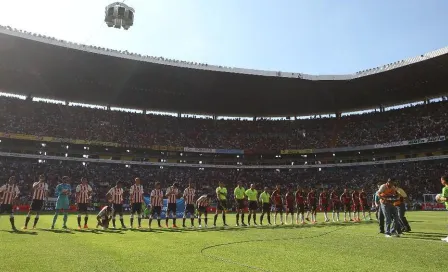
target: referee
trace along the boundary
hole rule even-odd
[[[245,190],[243,186],[242,188],[242,184],[241,181],[238,181],[237,186],[234,190],[234,196],[236,204],[236,226],[239,226],[239,222],[240,214],[241,212],[241,218],[242,226],[247,226],[244,222],[245,214],[244,215],[245,203]]]
[[[227,190],[224,186],[223,182],[219,181],[219,185],[216,189],[216,195],[218,203],[217,204],[216,213],[214,217],[214,227],[216,227],[216,223],[218,216],[219,213],[222,212],[223,226],[229,226],[226,224],[226,220],[227,200]]]

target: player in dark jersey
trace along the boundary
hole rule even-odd
[[[274,204],[275,208],[274,221],[274,225],[276,225],[277,214],[280,213],[280,219],[281,225],[285,224],[283,222],[283,199],[280,190],[280,185],[276,185],[276,187],[271,196],[272,202]]]
[[[351,208],[350,206],[351,202],[351,197],[349,191],[348,193],[348,189],[344,189],[344,191],[342,195],[341,194],[340,199],[344,209],[344,221],[347,222],[347,214],[348,212],[349,220],[352,221],[351,216],[351,212],[350,214]]]
[[[336,189],[333,189],[330,194],[330,196],[332,207],[332,220],[333,222],[339,222],[339,215],[341,203],[338,194],[336,193]],[[336,221],[335,221],[335,217],[336,217]]]
[[[297,212],[296,223],[299,224],[299,219],[300,217],[300,222],[301,224],[305,224],[305,217],[304,213],[305,209],[305,195],[301,187],[299,185],[295,194],[295,199],[297,207]]]
[[[319,205],[321,208],[324,214],[325,222],[329,222],[330,221],[328,217],[329,198],[329,196],[325,188],[322,189],[324,190],[320,193],[319,198]]]
[[[293,224],[294,220],[295,209],[294,208],[295,197],[293,192],[292,192],[289,187],[285,196],[286,208],[286,215],[285,222],[287,225],[288,221],[288,216],[290,213],[291,217],[291,224]]]
[[[356,222],[360,222],[359,211],[360,213],[360,206],[359,193],[355,190],[353,190],[352,194],[353,214],[355,223]]]
[[[317,199],[316,190],[315,192],[314,188],[311,188],[310,192],[308,193],[307,200],[309,206],[309,210],[311,214],[311,223],[315,224],[316,222],[317,224],[317,217],[316,219],[317,213]]]

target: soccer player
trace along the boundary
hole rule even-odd
[[[226,224],[226,220],[227,200],[227,190],[224,186],[223,182],[219,182],[219,186],[216,189],[216,195],[218,202],[216,213],[214,217],[214,227],[216,227],[216,223],[218,216],[219,213],[222,212],[223,226],[229,226]]]
[[[355,223],[356,222],[360,222],[360,218],[359,214],[360,208],[360,203],[359,194],[356,190],[353,190],[352,195],[353,213]]]
[[[300,222],[301,224],[305,224],[305,213],[304,215],[305,207],[305,195],[301,187],[299,185],[295,194],[296,203],[297,207],[297,214],[296,221],[297,225],[299,222],[299,218],[300,218]]]
[[[48,195],[48,185],[45,181],[45,179],[44,175],[39,175],[39,179],[38,182],[34,182],[33,185],[33,196],[31,205],[25,221],[25,224],[23,228],[25,231],[28,227],[28,224],[30,220],[31,216],[33,212],[36,212],[36,216],[34,220],[33,229],[35,229],[39,220],[40,212],[42,211],[44,204],[44,200],[47,199]]]
[[[274,225],[278,225],[276,223],[277,218],[277,214],[280,213],[280,221],[282,226],[283,224],[283,208],[284,210],[283,203],[283,199],[280,190],[280,185],[276,185],[275,189],[272,194],[271,197],[272,201],[275,206],[274,223]]]
[[[295,197],[291,190],[288,188],[285,196],[286,208],[286,215],[285,222],[287,225],[288,219],[288,215],[291,215],[291,224],[293,224],[294,220],[294,212],[295,214],[294,207]]]
[[[245,190],[242,186],[242,185],[241,181],[238,181],[237,186],[234,190],[234,196],[236,204],[236,226],[239,226],[239,221],[240,215],[241,213],[241,218],[242,226],[246,226],[246,224],[244,222],[245,213],[244,215],[245,203]]]
[[[444,186],[442,190],[441,197],[440,195],[439,201],[445,202],[446,209],[448,209],[448,176],[442,176],[441,179],[441,184]],[[446,238],[442,238],[441,240],[445,242],[448,242],[448,235]]]
[[[172,218],[173,222],[172,228],[177,228],[176,224],[176,220],[177,214],[176,216],[177,208],[177,199],[179,196],[178,184],[177,183],[173,183],[173,185],[167,188],[166,192],[166,196],[168,199],[167,209],[166,214],[166,226],[168,229],[169,218]]]
[[[256,211],[258,208],[258,193],[256,189],[255,188],[254,184],[251,184],[249,189],[245,191],[245,195],[247,196],[249,203],[249,207],[248,224],[250,227],[251,216],[253,217],[253,221],[255,226],[257,226],[256,219]]]
[[[98,228],[100,225],[103,229],[107,229],[110,221],[112,217],[113,210],[111,206],[104,206],[97,216],[97,220],[98,222],[96,227]]]
[[[201,198],[200,196],[196,202],[196,203],[198,210],[198,220],[199,228],[202,228],[201,219],[202,221],[202,215],[206,216],[205,217],[204,220],[206,229],[208,227],[207,222],[208,224],[207,211],[207,210],[209,206],[210,200],[212,196],[210,195],[202,195]]]
[[[183,195],[185,206],[185,208],[183,218],[183,227],[186,228],[185,224],[187,215],[190,219],[191,223],[191,227],[194,228],[195,204],[194,200],[195,196],[195,189],[191,187],[191,182],[189,182],[188,186],[184,191]]]
[[[68,217],[68,212],[70,207],[69,198],[71,194],[70,178],[66,176],[65,176],[63,177],[62,178],[62,183],[58,184],[55,191],[58,198],[57,199],[55,210],[55,215],[54,215],[52,224],[51,229],[55,229],[55,224],[57,220],[59,213],[63,212],[63,224],[62,228],[67,230],[67,225],[66,225]]]
[[[368,205],[367,195],[364,189],[365,188],[362,188],[359,194],[360,206],[362,212],[363,218],[363,220],[367,220],[366,215],[366,210],[368,213],[368,217],[370,221],[372,220],[371,217],[371,213],[369,203]]]
[[[324,213],[325,222],[329,222],[330,221],[328,217],[328,209],[329,199],[328,194],[325,188],[322,189],[324,190],[320,193],[319,198],[319,206],[320,206]]]
[[[338,194],[336,193],[336,189],[333,189],[330,195],[330,196],[332,203],[332,221],[335,222],[335,218],[336,216],[336,221],[339,222],[339,215],[341,203]]]
[[[352,221],[351,216],[351,212],[350,214],[351,209],[350,205],[351,201],[351,197],[348,191],[349,190],[345,188],[341,196],[340,197],[341,203],[343,204],[344,212],[344,222],[347,222],[347,214],[348,212],[349,220]]]
[[[311,223],[315,224],[316,222],[317,224],[317,216],[316,218],[317,212],[317,202],[318,202],[315,190],[314,189],[312,187],[308,194],[307,199],[308,204],[310,213],[311,213]]]
[[[263,192],[260,195],[259,200],[262,205],[262,213],[260,219],[260,225],[263,225],[263,218],[266,213],[267,213],[268,224],[271,225],[270,215],[270,211],[271,207],[270,200],[271,198],[269,193],[268,192],[268,187],[265,187]]]
[[[124,223],[123,214],[123,194],[124,192],[122,186],[122,182],[118,181],[115,186],[110,189],[106,195],[106,196],[112,204],[113,213],[112,218],[113,229],[114,228],[116,228],[116,217],[117,213],[119,214],[119,218],[123,229],[127,228],[126,227]]]
[[[84,218],[84,229],[88,229],[88,206],[90,202],[91,198],[92,190],[91,186],[88,183],[87,178],[83,177],[81,180],[81,184],[79,184],[76,188],[76,200],[78,211],[78,215],[77,219],[78,225],[78,229],[81,229],[81,213],[84,213],[85,217]]]
[[[163,193],[161,189],[160,188],[160,182],[156,182],[155,185],[155,189],[152,190],[150,196],[150,200],[151,210],[149,218],[149,227],[151,230],[151,225],[153,217],[157,214],[157,219],[159,228],[162,228],[161,223],[161,214],[163,203]]]
[[[9,213],[10,215],[10,221],[11,227],[13,231],[17,231],[14,221],[14,211],[13,207],[14,203],[18,198],[20,193],[20,191],[17,185],[15,184],[16,180],[15,176],[11,176],[8,181],[8,183],[0,187],[0,215],[4,213]]]
[[[130,204],[131,208],[130,223],[130,227],[133,228],[134,224],[134,215],[137,214],[138,220],[138,226],[139,230],[141,228],[142,212],[143,196],[144,190],[139,177],[138,177],[133,181],[135,182],[130,188]]]

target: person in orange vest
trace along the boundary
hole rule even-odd
[[[401,202],[398,194],[394,185],[394,179],[389,179],[385,184],[381,185],[377,193],[380,200],[381,205],[381,209],[384,215],[385,219],[385,237],[389,238],[393,236],[396,237],[400,237],[400,226],[398,213],[397,206],[399,206]]]

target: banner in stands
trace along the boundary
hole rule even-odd
[[[286,155],[291,154],[289,155],[296,154],[308,154],[313,153],[314,150],[312,149],[303,149],[299,150],[282,150],[281,149],[280,154]]]
[[[236,154],[240,155],[244,154],[244,151],[243,150],[233,149],[216,149],[215,153],[220,154]]]
[[[200,148],[192,148],[184,147],[184,152],[188,152],[205,153],[216,153],[216,149]]]
[[[379,144],[374,145],[374,148],[386,148],[391,147],[406,146],[410,145],[423,144],[428,143],[445,141],[447,137],[443,136],[437,136],[435,137],[422,138],[420,139],[410,140],[394,142],[389,143]]]
[[[182,199],[178,199],[176,205],[176,217],[178,218],[182,218],[183,216],[184,211],[185,207],[184,200]],[[163,205],[162,209],[161,218],[166,218],[167,206],[167,199],[164,199],[163,201]],[[147,208],[150,203],[150,197],[144,197],[144,201],[145,201]],[[146,208],[145,213],[145,215],[149,215],[151,211]]]

